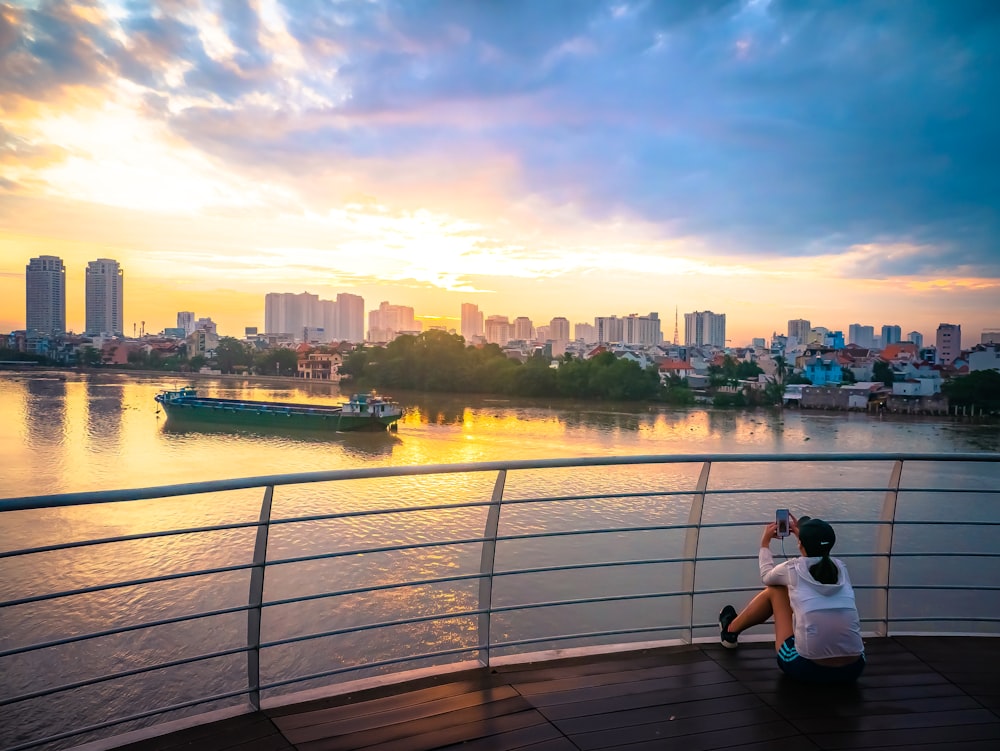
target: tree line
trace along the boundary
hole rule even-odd
[[[496,343],[473,348],[459,335],[434,330],[415,335],[401,335],[383,347],[361,347],[345,358],[341,371],[363,387],[458,393],[495,393],[516,396],[593,398],[619,400],[655,399],[660,389],[659,376],[655,368],[644,369],[634,362],[617,358],[612,353],[603,353],[589,360],[563,357],[556,368],[551,367],[551,359],[540,354],[530,357],[525,363],[509,358]]]

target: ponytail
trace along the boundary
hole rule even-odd
[[[839,571],[836,565],[828,555],[824,555],[820,560],[809,568],[809,571],[815,580],[823,584],[836,584],[839,579]]]

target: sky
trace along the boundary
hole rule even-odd
[[[554,0],[459,1],[185,0],[132,1],[0,0],[0,332],[24,327],[24,268],[31,256],[59,255],[67,266],[67,326],[84,329],[84,270],[89,260],[113,257],[124,267],[126,330],[162,331],[183,309],[214,318],[222,334],[241,335],[245,326],[263,326],[265,292],[360,293],[370,311],[382,301],[412,306],[425,323],[458,328],[461,303],[475,302],[485,314],[591,322],[595,316],[659,313],[669,341],[676,313],[708,310],[725,314],[733,345],[783,332],[790,318],[845,331],[851,323],[918,330],[930,341],[939,322],[960,323],[966,344],[1000,323],[1000,3],[974,0],[947,2],[753,0],[685,2]]]

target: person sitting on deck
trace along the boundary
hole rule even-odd
[[[760,575],[766,588],[755,596],[740,614],[730,604],[720,612],[721,640],[724,647],[738,647],[738,635],[747,629],[765,622],[773,616],[778,667],[786,674],[800,680],[821,683],[851,682],[858,678],[865,666],[865,657],[854,593],[844,562],[829,555],[837,537],[831,525],[821,519],[804,516],[800,519],[790,518],[789,528],[798,539],[801,556],[775,565],[769,542],[777,536],[777,524],[772,522],[764,529],[759,554]]]

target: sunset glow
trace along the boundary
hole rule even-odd
[[[142,320],[148,333],[174,325],[179,309],[214,318],[222,334],[241,336],[245,325],[263,327],[265,292],[310,292],[332,300],[340,291],[363,295],[368,311],[384,300],[413,307],[425,323],[457,328],[461,303],[475,302],[486,315],[529,316],[538,326],[559,315],[580,323],[602,316],[658,311],[669,339],[675,310],[724,312],[733,345],[782,331],[793,317],[845,332],[850,324],[897,324],[932,341],[939,322],[960,323],[970,342],[1000,323],[1000,173],[990,156],[997,113],[1000,27],[992,10],[976,4],[921,3],[847,7],[748,0],[715,3],[577,2],[448,3],[151,0],[147,3],[53,0],[0,1],[0,332],[25,327],[24,266],[33,255],[59,255],[67,267],[67,326],[83,330],[84,266],[95,258],[115,258],[124,267],[126,331]]]

